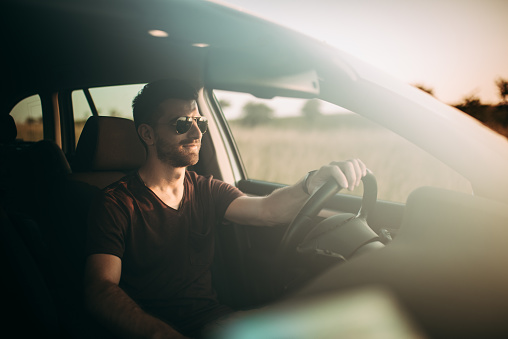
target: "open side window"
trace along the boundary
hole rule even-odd
[[[256,98],[250,94],[215,90],[214,93],[221,107],[228,123],[242,160],[248,179],[280,184],[294,184],[307,172],[334,161],[359,158],[372,170],[378,181],[378,199],[393,202],[403,203],[414,189],[423,186],[433,186],[468,193],[472,192],[471,184],[465,178],[427,153],[391,131],[352,112],[335,105],[316,99],[279,98],[265,99]],[[350,193],[361,197],[361,189]]]

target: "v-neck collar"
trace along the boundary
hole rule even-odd
[[[184,202],[186,199],[188,192],[187,184],[188,180],[187,175],[187,169],[184,174],[184,189],[183,194],[181,200],[177,209],[174,208],[166,204],[152,189],[147,186],[141,177],[138,170],[137,172],[136,170],[136,176],[144,188],[148,190],[150,193],[152,195],[166,208],[173,210],[177,212],[181,212],[183,209]]]

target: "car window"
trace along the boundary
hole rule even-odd
[[[372,170],[378,182],[378,196],[381,200],[404,202],[411,191],[420,186],[433,186],[471,193],[472,189],[469,181],[432,156],[391,131],[356,114],[335,105],[315,99],[310,100],[289,98],[259,99],[248,94],[223,91],[213,91],[221,106],[239,150],[248,178],[284,184],[291,184],[297,181],[307,172],[336,160],[359,158]],[[360,188],[351,194],[363,195]]]
[[[97,110],[99,116],[114,116],[132,119],[132,110],[131,105],[134,97],[145,84],[135,84],[133,85],[113,86],[93,88],[89,89],[90,95]],[[86,98],[84,91],[80,89],[72,92],[72,98],[74,114],[75,132],[75,139],[78,140],[86,120],[92,115],[92,110]]]
[[[17,138],[26,141],[38,141],[44,139],[43,132],[42,109],[41,101],[39,95],[34,95],[20,101],[12,110],[10,114],[13,118],[15,122],[17,130]]]

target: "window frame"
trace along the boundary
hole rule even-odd
[[[204,102],[211,112],[212,118],[214,122],[214,126],[209,126],[213,129],[216,129],[228,158],[228,163],[231,168],[234,183],[237,185],[243,180],[247,180],[248,179],[246,170],[234,137],[220,105],[214,93],[214,89],[210,88],[203,88],[203,94]],[[217,139],[211,138],[217,148]],[[218,158],[219,165],[222,169],[224,166]],[[200,107],[203,114],[204,109]]]

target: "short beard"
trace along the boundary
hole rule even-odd
[[[162,162],[168,164],[173,167],[176,168],[186,167],[194,165],[198,162],[199,158],[199,153],[189,153],[185,152],[180,149],[181,144],[175,145],[166,142],[157,136],[156,137],[156,150],[158,159]],[[195,140],[185,140],[181,143],[191,143]]]

